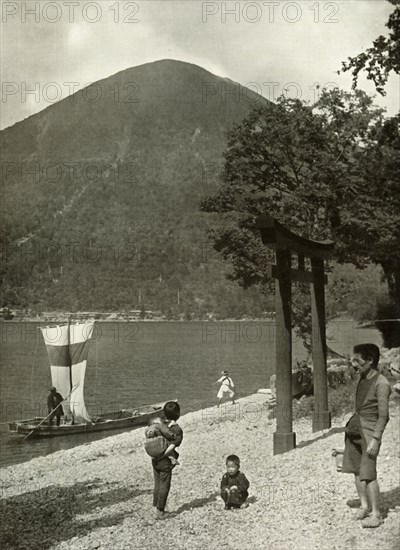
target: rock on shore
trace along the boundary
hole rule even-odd
[[[236,550],[296,549],[319,550],[343,549],[372,550],[392,550],[399,546],[400,501],[399,456],[399,403],[394,396],[391,405],[391,420],[385,432],[377,468],[387,516],[380,529],[366,530],[352,518],[357,499],[352,476],[337,473],[331,455],[332,447],[343,447],[343,418],[329,431],[312,435],[310,420],[295,421],[298,448],[291,452],[274,457],[272,451],[272,434],[275,427],[264,404],[265,396],[258,394],[240,400],[236,406],[227,405],[219,410],[209,409],[185,415],[180,422],[184,430],[184,439],[180,450],[182,463],[174,471],[168,507],[175,515],[164,521],[156,523],[152,506],[152,473],[150,460],[143,450],[143,428],[5,468],[1,474],[2,497],[0,548],[5,549],[52,549],[201,550],[231,549]],[[239,511],[224,512],[218,490],[226,455],[236,453],[242,460],[242,469],[250,481],[250,507]]]

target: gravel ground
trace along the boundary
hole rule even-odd
[[[4,549],[54,549],[205,550],[224,549],[257,550],[322,549],[394,550],[399,547],[400,501],[399,456],[399,402],[391,402],[391,420],[386,430],[378,465],[380,484],[386,511],[385,523],[378,529],[367,530],[351,517],[358,503],[352,476],[337,473],[331,455],[332,447],[343,448],[343,419],[336,420],[332,430],[312,435],[310,420],[303,419],[295,422],[298,446],[294,451],[274,457],[272,451],[272,434],[275,427],[264,406],[265,396],[259,394],[239,400],[236,406],[228,405],[219,411],[208,409],[183,416],[180,423],[184,430],[184,439],[181,448],[181,465],[174,470],[168,507],[175,515],[162,522],[155,521],[151,498],[152,488],[152,473],[150,460],[143,450],[143,428],[3,469],[1,476],[2,498],[0,548]],[[250,481],[250,507],[244,510],[224,512],[218,490],[226,456],[233,452],[241,457],[243,471]]]

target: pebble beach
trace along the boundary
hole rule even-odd
[[[238,400],[237,405],[226,404],[219,409],[211,408],[183,415],[179,422],[185,432],[180,452],[180,465],[174,469],[167,509],[172,512],[168,519],[156,522],[152,505],[152,463],[143,448],[144,432],[143,428],[4,468],[1,474],[2,499],[0,547],[4,550],[88,549],[139,550],[213,550],[221,549],[244,550],[289,549],[326,550],[330,549],[393,550],[400,545],[400,479],[399,468],[400,446],[399,397],[392,397],[390,409],[391,419],[385,431],[378,461],[378,469],[385,519],[382,527],[372,530],[364,529],[353,517],[358,501],[352,476],[337,472],[332,455],[332,448],[343,448],[343,427],[347,417],[333,419],[331,430],[312,434],[311,420],[303,418],[294,422],[298,448],[286,454],[274,456],[272,442],[275,423],[265,403],[265,395],[257,394]],[[243,470],[250,482],[249,508],[241,510],[224,511],[219,489],[226,456],[233,453],[240,456]]]

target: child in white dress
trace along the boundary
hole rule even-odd
[[[232,399],[232,404],[235,404],[235,400],[234,398],[235,394],[234,385],[233,381],[226,370],[221,372],[221,376],[215,383],[221,383],[217,396],[218,400],[219,398],[218,407],[219,407],[224,397],[228,397],[228,398]]]

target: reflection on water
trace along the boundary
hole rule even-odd
[[[269,321],[248,322],[217,322],[213,323],[189,322],[96,323],[94,339],[90,345],[85,387],[85,399],[89,412],[94,415],[175,398],[179,398],[183,413],[215,405],[217,386],[212,383],[219,378],[222,369],[227,369],[233,377],[239,396],[249,395],[262,387],[269,387],[269,379],[274,370],[275,342],[275,325]],[[120,429],[107,432],[48,438],[33,438],[23,441],[23,437],[8,433],[6,421],[47,415],[46,399],[51,380],[46,351],[37,323],[1,323],[2,343],[0,363],[1,401],[0,464],[5,465],[25,461],[35,456],[43,455],[120,433]],[[381,343],[378,332],[373,329],[356,330],[350,320],[328,326],[329,346],[340,353],[350,352],[354,344],[364,341]],[[306,354],[302,344],[293,337],[293,359],[305,359]]]

